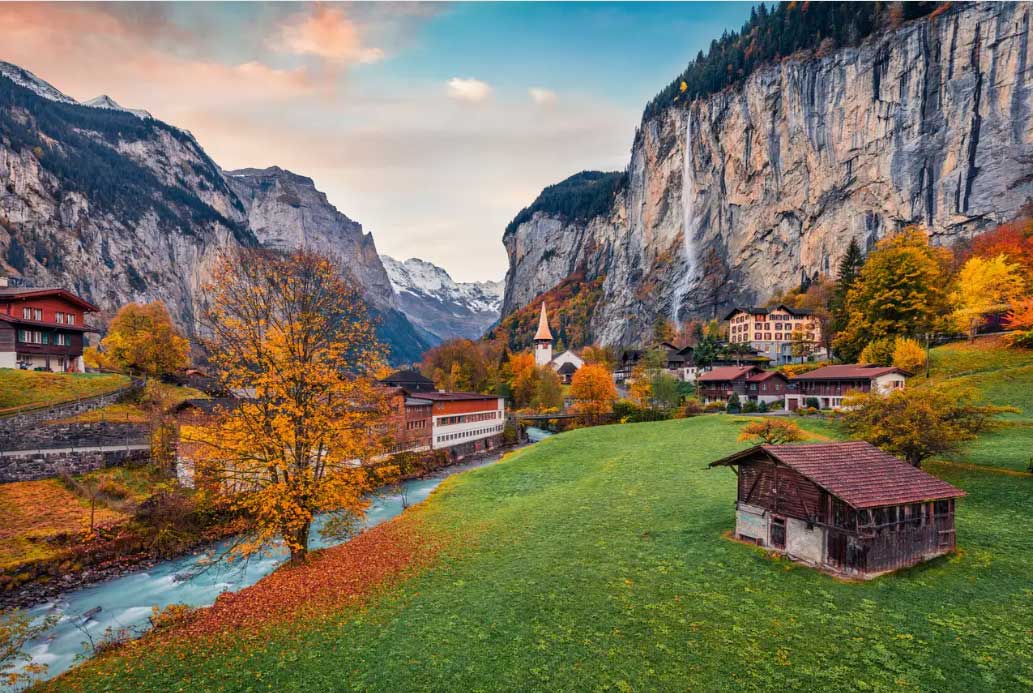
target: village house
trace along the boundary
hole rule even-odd
[[[736,468],[737,484],[735,536],[823,570],[848,577],[867,579],[949,553],[955,549],[955,503],[965,492],[865,442],[851,442],[785,445],[760,445],[711,463],[709,467],[726,466]]]
[[[895,389],[905,388],[906,376],[904,371],[894,367],[872,366],[857,364],[827,366],[790,378],[785,397],[786,409],[792,411],[814,404],[819,410],[842,407],[845,394],[852,392],[866,393],[873,392],[885,394]]]
[[[442,392],[435,389],[433,381],[414,370],[396,372],[381,380],[391,398],[392,426],[396,432],[394,452],[413,451],[445,450],[455,459],[495,448],[502,444],[505,416],[504,399],[494,395],[457,392]]]
[[[703,370],[696,367],[693,360],[693,346],[678,347],[668,342],[662,342],[653,348],[665,351],[665,369],[668,374],[684,382],[694,382],[698,374]],[[634,369],[646,355],[649,350],[640,348],[623,349],[614,372],[614,378],[616,382],[623,382],[629,379]]]
[[[811,345],[813,355],[824,353],[819,349],[822,339],[821,325],[809,310],[796,309],[781,304],[770,308],[735,308],[723,318],[728,322],[728,340],[730,344],[748,344],[759,353],[767,357],[772,363],[779,365],[806,360],[805,356],[793,357],[792,350],[794,333]]]
[[[718,366],[699,375],[696,380],[699,393],[705,403],[727,401],[733,394],[737,394],[741,401],[763,402],[769,404],[782,401],[789,381],[779,371],[766,371],[754,365],[746,366]]]
[[[8,288],[6,279],[0,278],[0,368],[42,369],[60,372],[83,372],[84,334],[93,330],[84,324],[84,315],[100,310],[91,303],[61,288]]]

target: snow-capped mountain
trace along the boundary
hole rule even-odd
[[[78,104],[76,100],[64,94],[47,82],[41,79],[32,73],[11,63],[0,61],[0,74],[6,77],[18,85],[28,89],[40,96],[49,100],[65,103]]]
[[[102,95],[90,100],[82,102],[82,105],[97,108],[102,108],[112,110],[122,111],[133,114],[142,119],[154,117],[148,111],[140,109],[132,109],[121,106],[110,97],[106,95]]]
[[[417,258],[411,258],[402,262],[385,255],[380,255],[402,311],[410,321],[440,341],[456,338],[478,339],[498,319],[504,286],[502,281],[461,283],[453,280],[446,270],[431,263]]]

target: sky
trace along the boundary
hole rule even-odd
[[[585,169],[620,170],[627,165],[634,132],[646,103],[725,29],[738,29],[748,17],[751,3],[357,3],[329,4],[276,3],[0,4],[0,59],[20,65],[80,101],[105,93],[125,107],[142,108],[168,123],[190,130],[213,159],[226,170],[276,165],[310,177],[338,209],[373,233],[379,252],[403,259],[416,256],[446,268],[459,281],[502,279],[508,263],[501,238],[505,225],[546,186]]]

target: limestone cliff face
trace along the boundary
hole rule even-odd
[[[315,186],[312,179],[275,167],[265,169],[245,169],[226,173],[231,188],[244,203],[250,228],[263,246],[280,249],[307,248],[332,257],[362,285],[369,300],[378,308],[396,308],[393,290],[376,248],[372,235],[364,232],[361,225],[339,212]]]
[[[799,283],[802,277],[833,272],[851,237],[868,247],[889,232],[910,224],[925,225],[935,242],[946,245],[1015,216],[1033,197],[1033,121],[1031,114],[1030,6],[1004,3],[968,6],[932,19],[921,19],[825,57],[786,61],[754,72],[741,86],[666,111],[642,124],[635,138],[627,181],[607,213],[577,224],[539,213],[504,237],[510,261],[503,313],[510,313],[579,267],[590,277],[605,275],[604,294],[593,320],[593,338],[612,344],[638,341],[658,315],[680,318],[716,316],[733,304],[757,302]]]

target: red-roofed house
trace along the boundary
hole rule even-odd
[[[766,371],[756,366],[719,366],[697,376],[696,381],[704,402],[727,401],[734,393],[739,395],[740,400],[771,403],[782,400],[787,391],[788,381],[785,376],[776,371]]]
[[[864,442],[850,442],[791,445],[761,445],[713,462],[710,466],[737,466],[736,537],[786,554],[794,559],[834,573],[865,579],[916,564],[955,550],[955,500],[965,492]]]
[[[85,332],[93,331],[84,324],[84,314],[99,311],[93,304],[61,288],[10,288],[0,284],[0,367],[33,369],[38,368],[55,371],[80,372],[84,371],[82,359]]]
[[[808,400],[816,400],[819,409],[824,409],[841,407],[845,395],[849,392],[877,392],[885,394],[893,390],[905,387],[906,374],[898,368],[852,364],[827,366],[790,378],[785,398],[787,410],[795,410],[807,405]]]

